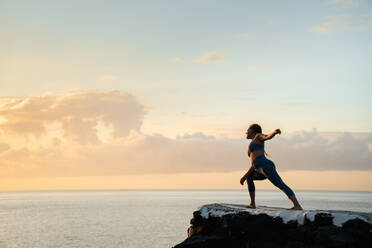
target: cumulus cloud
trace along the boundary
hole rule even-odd
[[[61,143],[48,147],[33,149],[24,148],[8,150],[7,152],[0,154],[0,165],[11,165],[12,169],[7,171],[9,176],[21,175],[26,176],[83,176],[133,174],[166,173],[225,171],[234,171],[242,169],[246,161],[244,155],[244,143],[236,140],[218,140],[201,134],[180,136],[176,139],[171,139],[159,134],[146,135],[133,131],[127,137],[115,139],[108,143],[102,143],[85,145],[77,143]]]
[[[198,58],[194,59],[193,62],[198,63],[215,63],[219,64],[222,63],[226,63],[227,61],[224,55],[226,53],[223,51],[218,50],[216,51],[212,51],[208,53],[204,54]]]
[[[372,16],[370,15],[342,15],[338,16],[329,16],[325,17],[326,21],[320,25],[314,26],[311,29],[312,32],[315,32],[323,34],[327,34],[340,30],[366,31],[372,30]]]
[[[369,146],[372,142],[372,134],[370,134],[364,138],[356,138],[349,132],[340,133],[336,139],[330,141],[318,133],[316,129],[311,130],[313,131],[303,131],[299,134],[294,135],[288,138],[283,138],[279,137],[272,140],[270,149],[272,156],[278,163],[283,170],[363,170],[372,170],[372,152],[369,148]]]
[[[114,127],[113,134],[116,137],[122,137],[128,135],[131,130],[140,130],[145,112],[144,106],[139,103],[133,95],[114,91],[107,92],[85,91],[72,91],[59,95],[54,95],[32,96],[28,97],[11,99],[0,107],[0,115],[3,121],[0,124],[0,131],[6,135],[30,135],[39,136],[47,133],[46,126],[54,124],[60,124],[64,139],[73,140],[82,143],[98,143],[96,126],[101,122]]]
[[[133,95],[115,91],[111,92],[88,91],[63,94],[17,98],[17,101],[11,101],[0,108],[0,114],[6,121],[0,124],[0,176],[11,177],[85,176],[198,172],[227,172],[247,170],[250,166],[247,154],[248,141],[244,139],[220,138],[199,132],[177,136],[175,139],[165,137],[161,134],[148,135],[141,132],[141,127],[145,113],[144,108]],[[309,132],[305,131],[296,134],[285,136],[279,135],[265,144],[267,152],[280,171],[293,170],[372,170],[372,135],[357,139],[349,133],[341,133],[336,139],[328,140],[315,129]],[[26,138],[24,145],[13,146],[8,141],[17,136],[40,137],[33,141],[40,145],[29,146]],[[40,127],[35,130],[31,128],[21,129],[19,123],[26,126],[28,122],[33,127]],[[43,139],[49,139],[48,145],[41,144]],[[107,139],[100,139],[106,133],[110,134]]]

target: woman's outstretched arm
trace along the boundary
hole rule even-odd
[[[257,134],[259,135],[259,139],[262,141],[265,141],[271,139],[277,134],[281,134],[281,130],[280,129],[276,129],[276,130],[272,132],[273,133],[267,135],[263,134]]]

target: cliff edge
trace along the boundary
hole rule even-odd
[[[276,208],[259,206],[255,209],[249,209],[242,205],[232,204],[208,204],[201,207],[193,213],[193,217],[190,222],[191,226],[187,230],[188,238],[173,248],[217,248],[221,247],[236,248],[258,248],[263,247],[267,248],[298,247],[372,247],[372,213],[366,213],[345,211],[321,210],[288,210],[281,208]]]

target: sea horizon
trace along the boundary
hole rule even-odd
[[[204,205],[214,203],[224,203],[244,205],[249,204],[249,194],[247,189],[143,189],[68,189],[66,190],[36,190],[14,191],[0,191],[0,247],[31,247],[118,247],[122,246],[134,248],[141,247],[171,247],[187,238],[187,230],[194,212]],[[361,212],[372,213],[372,191],[296,190],[296,195],[305,210],[327,210]],[[256,189],[256,205],[284,208],[292,207],[284,192],[272,189]]]
[[[161,189],[140,189],[142,188],[136,189],[130,189],[115,188],[111,189],[42,189],[20,190],[0,190],[0,192],[35,192],[52,191],[50,192],[57,191],[55,192],[62,191],[244,191],[248,192],[247,191],[246,189],[230,189],[228,188],[214,189],[165,189],[167,188]],[[322,190],[318,189],[314,190],[310,189],[297,189],[294,191],[304,191],[325,192],[371,192],[372,194],[372,190],[332,190],[326,189]],[[277,189],[257,189],[260,191],[277,191]]]

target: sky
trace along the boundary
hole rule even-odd
[[[372,41],[372,0],[272,1],[42,1],[0,1],[0,190],[79,189],[241,189],[240,178],[250,168],[245,131],[250,124],[259,123],[267,134],[280,127],[282,133],[266,143],[265,148],[284,181],[294,189],[339,190],[372,190],[372,99],[370,95],[372,88],[370,68]],[[256,188],[273,189],[272,184],[267,180],[256,183]]]

